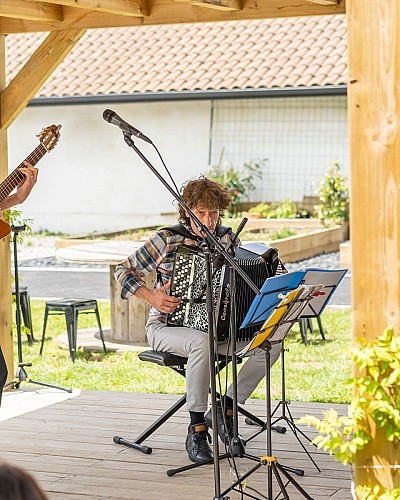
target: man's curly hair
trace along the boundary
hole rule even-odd
[[[221,218],[223,215],[225,210],[230,206],[232,201],[231,196],[227,188],[218,183],[202,176],[198,179],[189,181],[182,186],[181,193],[183,200],[191,209],[196,208],[218,209],[219,215],[218,226],[221,222]],[[183,207],[179,206],[179,220],[181,223],[190,224],[190,220],[187,216]]]

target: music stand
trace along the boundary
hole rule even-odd
[[[260,291],[260,295],[256,296],[240,328],[246,327],[250,325],[265,322],[275,307],[280,303],[280,299],[279,295],[295,289],[300,285],[306,285],[323,284],[320,293],[313,298],[302,313],[301,318],[310,318],[318,316],[322,313],[328,302],[348,270],[347,269],[333,270],[310,268],[273,277],[266,280]]]
[[[272,346],[283,341],[294,322],[296,322],[313,295],[321,289],[322,285],[302,285],[284,295],[275,296],[279,301],[266,319],[259,332],[247,346],[236,352],[236,356],[243,357],[248,356],[256,349],[262,349],[265,353],[266,385],[266,434],[267,455],[259,458],[260,462],[222,493],[223,496],[232,490],[237,491],[235,487],[239,485],[262,466],[267,466],[267,494],[269,500],[273,500],[273,487],[272,480],[274,475],[284,498],[288,500],[289,498],[286,488],[290,482],[307,500],[313,500],[311,496],[301,487],[289,473],[290,468],[279,463],[272,453],[271,408],[270,377],[270,353]],[[264,294],[265,307],[268,307],[270,295]],[[285,485],[281,474],[287,479]],[[278,279],[284,277],[279,275]],[[286,283],[287,279],[282,281]]]
[[[327,305],[336,289],[347,272],[347,269],[333,270],[319,269],[310,268],[302,271],[287,274],[285,280],[279,281],[279,276],[274,286],[279,285],[278,289],[285,288],[290,289],[300,278],[300,283],[304,285],[322,285],[317,292],[312,295],[299,316],[299,319],[318,317],[323,311]],[[289,403],[286,399],[285,368],[284,341],[282,341],[281,358],[282,386],[282,397],[272,413],[271,418],[282,408],[281,416],[272,421],[272,425],[275,425],[282,420],[286,422],[301,446],[318,471],[321,472],[319,467],[297,434],[301,434],[310,443],[313,441],[296,425],[289,408]],[[262,301],[268,308],[278,300],[278,295],[269,282],[269,287],[263,287],[262,292],[265,297],[263,301],[257,296],[252,305],[251,314],[256,317],[260,314]],[[246,443],[252,440],[266,429],[265,424],[258,432],[245,441]],[[258,425],[250,419],[245,420],[251,425]],[[244,322],[248,319],[246,315]]]

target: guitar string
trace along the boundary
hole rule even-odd
[[[19,185],[21,181],[25,180],[25,176],[20,172],[19,168],[25,168],[23,161],[0,185],[0,203],[11,193],[13,189]],[[44,155],[48,151],[41,142],[31,153],[25,160],[33,166],[35,166],[38,162]]]

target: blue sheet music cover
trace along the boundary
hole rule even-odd
[[[297,271],[269,278],[265,281],[260,291],[260,295],[256,296],[249,310],[240,327],[243,328],[252,324],[257,324],[263,322],[267,319],[274,308],[278,305],[281,300],[279,296],[297,288],[300,284],[304,277],[305,273],[304,271]]]

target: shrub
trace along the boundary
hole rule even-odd
[[[345,464],[353,464],[358,453],[371,443],[371,439],[384,439],[396,449],[400,444],[400,337],[391,329],[387,329],[384,334],[378,337],[372,342],[361,339],[358,348],[354,350],[353,359],[357,366],[360,374],[349,381],[355,385],[355,394],[347,416],[339,416],[335,410],[330,409],[322,420],[309,416],[303,417],[300,422],[311,424],[318,430],[319,434],[313,441],[316,446],[330,452],[338,460]],[[400,498],[400,489],[396,488],[388,491],[387,485],[377,484],[373,487],[369,484],[357,486],[356,490],[357,498],[361,500],[386,500]],[[378,430],[385,432],[377,437]]]
[[[269,204],[265,203],[260,203],[253,207],[249,209],[249,213],[254,214],[259,214],[263,218],[269,218],[273,219],[282,218],[296,218],[299,216],[296,204],[287,198],[281,203],[273,203]]]
[[[340,171],[341,167],[339,162],[333,162],[322,179],[318,192],[321,203],[315,207],[319,218],[327,225],[342,223],[349,220],[349,192],[345,177]]]
[[[225,164],[223,167],[221,165],[211,166],[205,174],[206,177],[219,183],[228,189],[232,198],[232,204],[228,211],[229,216],[236,216],[240,210],[240,202],[244,197],[248,197],[249,193],[257,188],[254,181],[262,178],[262,168],[266,160],[251,160],[245,163],[241,169],[236,169],[234,166]]]

